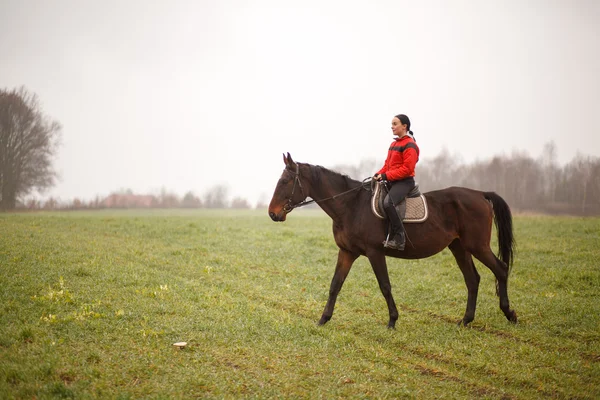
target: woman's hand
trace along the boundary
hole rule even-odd
[[[374,180],[379,181],[383,178],[382,177],[381,174],[377,174],[377,172],[373,177]]]

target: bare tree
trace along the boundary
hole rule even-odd
[[[249,209],[250,205],[247,199],[238,196],[233,199],[231,203],[231,208],[238,209]]]
[[[599,180],[594,173],[600,169],[598,166],[600,160],[594,157],[588,156],[584,156],[578,153],[574,159],[566,166],[567,186],[569,187],[570,203],[579,205],[580,212],[584,215],[588,213],[590,206],[594,207],[598,203],[598,199],[593,199],[593,194],[597,190],[596,186]]]
[[[206,208],[227,208],[227,202],[228,188],[223,185],[217,185],[212,188],[208,190],[204,196],[204,200],[203,203]]]
[[[544,196],[549,203],[554,203],[556,199],[556,191],[560,175],[559,174],[559,169],[557,159],[557,151],[556,144],[552,141],[545,144],[541,155],[539,158],[539,162],[543,171],[542,180]]]
[[[33,210],[41,208],[41,203],[38,199],[34,198],[30,198],[25,201],[25,207],[30,210]]]
[[[54,185],[57,176],[52,167],[52,162],[59,144],[61,124],[43,115],[37,95],[28,91],[23,87],[10,91],[6,89],[0,89],[0,209],[11,209],[15,207],[17,198],[25,195],[34,190],[42,191]]]
[[[460,158],[457,154],[451,155],[447,148],[443,148],[441,152],[432,160],[424,160],[418,164],[416,168],[417,172],[417,179],[422,189],[427,190],[435,190],[458,184],[462,178],[460,163]]]
[[[58,208],[60,204],[57,198],[49,197],[45,202],[43,206],[43,209],[49,210],[53,210]]]
[[[266,193],[261,193],[255,207],[257,209],[264,209],[268,208],[268,205],[269,199]]]
[[[185,208],[198,208],[202,206],[202,203],[199,197],[196,196],[192,191],[188,191],[184,196],[181,203],[181,206]]]
[[[178,196],[174,193],[170,192],[165,188],[163,186],[160,193],[158,198],[160,207],[163,208],[174,208],[178,207],[180,202]]]
[[[332,167],[333,170],[337,171],[357,180],[361,180],[373,176],[376,171],[382,167],[383,162],[379,163],[373,158],[360,160],[358,165],[339,164]]]

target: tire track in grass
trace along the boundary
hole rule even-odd
[[[449,381],[458,382],[465,387],[477,398],[488,395],[493,397],[509,399],[524,398],[531,398],[531,394],[534,393],[542,398],[578,398],[570,393],[566,393],[560,387],[550,391],[542,389],[531,380],[516,378],[491,368],[471,364],[460,358],[447,357],[438,353],[432,353],[420,346],[414,346],[409,341],[397,342],[405,354],[401,357],[403,361],[410,360],[412,368],[425,375],[430,375],[442,381]],[[446,368],[454,368],[469,376],[469,378],[461,378]],[[366,341],[364,337],[356,332],[357,340]],[[380,343],[384,345],[384,341],[376,339]],[[481,382],[487,377],[488,382]],[[507,392],[516,392],[519,394],[511,394]],[[391,361],[386,362],[392,366]],[[523,393],[524,388],[528,393]],[[497,388],[505,388],[503,390]]]
[[[410,366],[423,375],[429,375],[443,381],[454,382],[466,387],[475,397],[490,396],[510,399],[522,397],[523,395],[514,395],[524,390],[528,392],[544,398],[569,397],[574,395],[564,392],[560,387],[553,390],[545,390],[531,380],[517,379],[513,376],[487,368],[482,371],[481,367],[470,364],[457,359],[429,353],[425,350],[403,343],[404,350],[410,354]],[[243,293],[247,300],[277,312],[293,315],[307,321],[316,322],[313,306],[314,301],[299,298],[288,302],[282,302],[277,298],[270,297],[258,292],[250,291],[238,283],[233,285],[236,292]],[[488,328],[482,326],[472,325],[469,329],[491,335],[503,340],[508,340],[516,343],[528,345],[543,351],[554,348],[524,339],[504,331]],[[399,309],[414,315],[423,315],[435,320],[456,325],[457,320],[449,316],[411,307],[405,304],[398,304]],[[370,357],[364,349],[372,338],[364,337],[361,331],[353,332],[356,342],[363,343],[361,352],[366,357]],[[444,368],[440,368],[440,363],[451,368],[457,366],[468,375],[470,379],[465,379]],[[477,382],[481,376],[482,372],[487,376],[488,384]],[[572,372],[568,372],[554,367],[566,375],[573,376]],[[507,387],[505,391],[495,388]],[[506,391],[514,393],[509,395]]]
[[[450,381],[455,382],[467,388],[477,399],[486,396],[493,396],[493,397],[505,400],[517,399],[517,397],[503,393],[493,388],[472,383],[457,376],[441,370],[432,368],[424,364],[416,364],[413,368],[423,375],[434,378],[441,381]]]
[[[475,398],[480,398],[486,396],[502,399],[532,398],[530,395],[518,396],[509,392],[522,391],[524,385],[527,389],[531,389],[545,398],[552,397],[556,397],[556,394],[552,395],[548,392],[541,392],[534,387],[529,381],[517,382],[509,378],[499,375],[497,371],[486,370],[484,372],[487,377],[493,376],[492,382],[483,382],[481,377],[482,373],[481,369],[465,362],[452,358],[430,353],[425,350],[412,346],[407,341],[401,343],[403,353],[401,358],[397,358],[398,362],[403,363],[410,362],[409,366],[414,370],[425,376],[437,379],[442,382],[453,382],[466,389]],[[464,372],[470,377],[466,378],[461,377],[438,364],[442,364],[447,367],[460,367],[459,370]],[[385,362],[393,367],[395,361],[390,360]],[[360,340],[368,344],[367,339],[360,336]],[[506,382],[511,382],[511,385],[507,385]]]
[[[459,360],[429,353],[422,349],[412,346],[408,343],[402,343],[402,349],[410,354],[410,359],[403,358],[403,363],[410,362],[409,367],[424,375],[428,375],[436,378],[441,381],[454,382],[467,389],[474,397],[490,396],[505,399],[514,399],[518,398],[487,384],[475,382],[481,373],[481,369]],[[496,371],[486,369],[485,374],[499,380],[498,386],[501,387],[503,383],[512,381],[512,385],[506,389],[517,391],[525,387],[544,397],[556,397],[556,393],[542,391],[529,381],[525,380],[516,381],[512,378],[502,376]],[[263,305],[278,311],[292,313],[304,320],[316,322],[313,315],[305,310],[301,310],[278,303],[272,299],[258,294],[253,294],[252,298],[260,301]],[[366,349],[371,345],[373,338],[364,336],[360,330],[347,331],[355,337],[354,341],[360,344],[361,352],[367,358],[372,357]],[[475,378],[465,379],[439,368],[435,363],[451,366],[459,366]],[[387,362],[392,367],[396,367],[395,363]]]
[[[414,356],[412,364],[421,372],[431,370],[436,371],[440,369],[430,365],[432,361],[450,366],[458,366],[476,379],[482,373],[481,368],[459,360],[432,354],[404,342],[403,348]],[[550,391],[543,389],[530,380],[521,379],[487,368],[483,372],[494,381],[498,381],[498,388],[510,382],[511,391],[519,391],[525,388],[545,398],[567,397],[572,398],[573,394],[565,393],[563,389],[557,387]],[[257,293],[246,293],[247,298],[257,302],[265,307],[282,312],[292,314],[305,320],[310,321],[315,320],[313,311],[306,308],[306,304],[299,305],[282,303],[273,298]],[[482,326],[473,325],[468,328],[482,333],[491,335],[499,339],[530,346],[544,352],[557,350],[573,354],[582,355],[565,348],[559,349],[521,338],[510,333]],[[445,380],[456,381],[462,379],[461,384],[466,385],[473,394],[481,396],[494,392],[494,397],[502,397],[507,395],[494,388],[465,380],[443,370],[440,374]],[[457,321],[453,318],[445,315],[414,308],[404,304],[398,304],[398,308],[406,312],[416,315],[423,315],[435,320],[456,325]],[[567,371],[557,366],[552,366],[557,371],[576,380],[582,377],[579,375],[574,375],[573,371]],[[360,331],[352,332],[357,341],[364,342],[364,338]],[[507,398],[516,398],[508,396]]]
[[[273,298],[256,292],[249,292],[242,287],[238,287],[240,291],[245,293],[246,298],[271,309],[286,313],[295,315],[309,321],[313,321],[318,314],[313,313],[312,305],[308,306],[307,299],[303,301],[299,297],[297,301],[287,302],[280,302],[277,298]],[[599,362],[598,358],[593,354],[580,353],[564,347],[559,347],[548,345],[519,337],[508,332],[474,324],[468,328],[485,334],[490,335],[502,340],[506,340],[532,347],[545,352],[554,352],[558,351],[580,356],[583,359],[589,362]],[[424,315],[429,318],[454,325],[456,324],[458,320],[449,316],[415,308],[408,305],[400,303],[397,307],[402,311],[416,315]],[[548,397],[555,397],[557,392],[545,391],[530,381],[526,380],[519,380],[515,381],[514,377],[510,377],[506,375],[503,379],[500,375],[498,379],[502,379],[512,381],[522,387],[526,387],[543,396]],[[475,376],[481,372],[468,363],[460,363],[461,368],[467,369]],[[553,366],[555,370],[567,376],[574,377],[574,373],[558,366]],[[413,349],[413,352],[422,359],[429,359],[430,355],[425,352],[419,351]],[[457,364],[455,359],[438,360],[436,360],[448,365]],[[498,371],[486,371],[491,376],[498,376]]]
[[[429,352],[421,347],[415,346],[408,342],[396,343],[401,345],[401,349],[413,355],[411,363],[421,372],[427,370],[438,371],[438,375],[443,377],[443,380],[459,382],[470,388],[471,392],[478,397],[488,394],[492,394],[499,398],[528,398],[527,394],[509,395],[493,386],[506,387],[506,391],[522,392],[524,388],[543,398],[578,398],[561,387],[554,387],[550,390],[545,390],[532,380],[516,378],[515,376],[489,368],[471,364],[463,360]],[[404,305],[399,305],[399,308],[405,307],[411,310],[411,313],[419,315],[423,314],[446,323],[456,324],[455,320],[450,317],[422,310],[413,309]],[[386,343],[387,339],[367,337],[364,331],[357,329],[352,332],[357,342],[372,344],[369,340],[374,340],[382,344]],[[458,367],[473,378],[470,380],[462,378],[440,368],[439,365],[432,366],[437,363],[452,367]],[[513,335],[500,331],[493,331],[499,339],[518,340],[522,343],[527,344],[527,342]],[[551,367],[559,372],[574,379],[587,379],[572,371],[567,371],[555,366]],[[489,384],[472,382],[481,379],[482,374],[495,382],[491,387]],[[490,333],[484,329],[475,329],[484,333]]]
[[[532,382],[528,380],[505,376],[494,369],[477,367],[458,359],[446,357],[438,354],[432,354],[422,349],[414,347],[412,348],[407,348],[407,350],[428,360],[432,360],[450,366],[459,366],[465,371],[472,373],[475,377],[483,372],[487,376],[496,378],[505,384],[510,381],[511,387],[517,390],[524,388],[532,390],[545,398],[574,398],[560,390],[556,390],[551,392],[541,389]],[[497,389],[490,388],[486,386],[478,387],[470,382],[442,370],[438,368],[426,370],[429,367],[425,364],[417,364],[414,368],[424,373],[434,372],[432,375],[441,377],[450,380],[461,381],[472,389],[473,393],[479,396],[494,394],[495,396],[502,395],[501,398],[517,398],[513,396],[509,396],[504,393],[500,393]]]
[[[545,352],[566,352],[575,354],[585,361],[596,363],[600,363],[600,354],[580,352],[574,351],[566,347],[555,347],[537,342],[529,339],[524,339],[507,332],[479,325],[470,324],[467,328],[495,336],[502,339],[507,339],[515,342],[516,343],[529,345]],[[405,304],[397,304],[398,308],[402,310],[414,314],[420,314],[429,316],[430,318],[454,324],[458,324],[457,320],[449,316],[428,311],[413,308]]]
[[[500,339],[512,341],[533,347],[542,352],[553,352],[557,351],[564,352],[587,359],[585,355],[567,348],[556,348],[538,343],[530,340],[523,339],[509,333],[482,326],[470,326],[466,329],[472,329],[482,333],[492,335]],[[572,394],[566,392],[560,388],[555,388],[551,391],[542,389],[529,380],[519,379],[509,376],[502,377],[497,371],[487,368],[483,369],[487,376],[496,376],[504,382],[510,382],[518,388],[523,387],[531,389],[546,398],[578,398]],[[475,371],[473,366],[469,364],[453,358],[444,357],[438,354],[431,354],[422,349],[415,347],[406,349],[425,358],[435,360],[447,365],[458,365],[462,368],[470,370],[476,375],[480,371]],[[421,310],[410,307],[404,304],[399,304],[398,307],[412,314],[419,315],[425,315],[430,318],[447,323],[457,324],[455,320],[448,316],[439,314],[429,311]],[[568,371],[554,364],[552,368],[557,371],[576,380],[581,380],[586,381],[592,378],[588,375],[583,375],[575,371]]]
[[[466,380],[432,365],[432,363],[439,363],[449,366],[458,366],[475,380],[483,373],[497,383],[498,388],[504,386],[509,382],[508,390],[517,392],[527,389],[544,398],[576,398],[570,393],[558,387],[549,391],[542,388],[531,380],[519,379],[487,367],[482,371],[480,366],[476,366],[458,359],[430,353],[423,349],[403,342],[403,349],[413,355],[413,368],[424,374],[428,371],[435,371],[440,380],[453,381],[465,386],[475,397],[490,396],[501,398],[511,399],[528,396],[509,395],[502,391],[488,385]],[[467,329],[472,329],[482,333],[491,335],[503,340],[513,341],[517,343],[531,346],[543,352],[548,351],[553,351],[557,349],[524,339],[510,333],[482,326],[473,326]],[[263,304],[280,311],[292,313],[308,321],[315,320],[313,313],[308,310],[283,305],[263,296],[258,295]],[[400,303],[398,308],[416,315],[424,315],[439,321],[456,325],[456,320],[448,316],[428,311],[416,309]],[[567,376],[580,378],[579,374],[575,376],[573,371],[568,371],[553,365],[554,369]],[[353,332],[357,341],[368,344],[368,340],[360,331]],[[559,351],[569,351],[565,348]],[[579,354],[571,351],[572,354]]]

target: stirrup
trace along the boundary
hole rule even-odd
[[[399,241],[400,240],[395,240],[400,236],[396,234],[392,240],[385,240],[383,243],[384,247],[392,249],[401,251],[405,249],[405,241],[404,243]]]

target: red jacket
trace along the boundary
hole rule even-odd
[[[401,138],[396,138],[389,148],[387,158],[384,165],[377,173],[380,174],[385,174],[385,178],[389,181],[395,181],[415,176],[415,167],[419,157],[419,149],[413,138],[409,135],[406,135]]]

